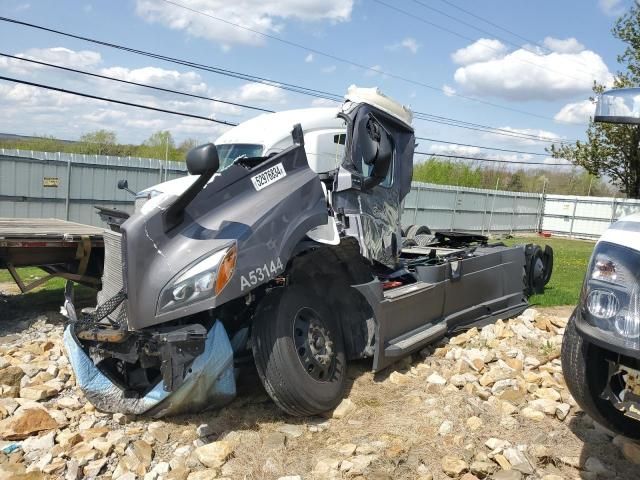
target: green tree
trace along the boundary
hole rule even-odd
[[[117,155],[117,138],[115,132],[102,129],[96,131],[87,133],[82,135],[79,140],[81,142],[84,153],[90,154],[107,155]]]
[[[586,169],[591,175],[608,177],[617,188],[631,198],[640,198],[640,126],[634,125],[594,123],[590,118],[586,142],[578,141],[574,144],[552,145],[549,151],[554,158],[564,158]],[[625,50],[616,58],[622,69],[614,77],[613,88],[640,86],[640,8],[636,5],[617,20],[612,30],[613,36],[626,44]],[[604,85],[594,83],[593,91],[596,96],[606,90]],[[595,103],[595,96],[590,99]]]

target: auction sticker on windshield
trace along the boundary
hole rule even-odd
[[[286,172],[281,162],[271,167],[257,175],[252,177],[251,178],[255,188],[258,191],[272,184],[286,176]]]

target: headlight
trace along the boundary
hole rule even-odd
[[[640,279],[638,275],[640,271],[640,253],[636,251],[625,247],[604,242],[600,242],[596,247],[587,274],[582,296],[582,310],[584,314],[584,319],[590,324],[618,338],[627,344],[640,344]]]
[[[232,276],[235,269],[238,248],[234,245],[228,248],[210,253],[183,271],[168,284],[163,289],[160,294],[158,306],[158,313],[162,313],[186,306],[195,302],[218,295],[225,288]]]
[[[619,303],[615,294],[607,290],[595,289],[590,291],[586,302],[588,311],[595,317],[603,320],[610,319],[618,313],[619,307]]]

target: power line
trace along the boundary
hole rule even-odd
[[[423,120],[435,123],[487,133],[520,139],[542,142],[566,144],[573,142],[557,138],[538,136],[514,130],[510,130],[487,126],[458,120],[448,119],[445,117],[441,117],[428,114],[423,114],[419,112],[413,112],[416,114],[415,118],[419,120]]]
[[[136,49],[117,44],[99,40],[54,29],[18,20],[0,16],[0,21],[11,23],[55,34],[128,52],[193,68],[235,78],[261,83],[302,94],[319,98],[336,99],[334,94],[304,87],[279,81],[213,66],[201,64],[155,53]],[[337,96],[337,100],[341,101],[342,96]]]
[[[0,56],[7,57],[13,59],[32,63],[71,72],[94,77],[117,82],[169,93],[181,95],[199,99],[207,100],[228,105],[270,113],[274,113],[273,110],[250,105],[233,102],[195,94],[146,84],[126,80],[77,69],[26,58],[12,55],[0,52]]]
[[[414,154],[425,155],[425,156],[449,158],[451,159],[470,160],[484,162],[500,163],[515,164],[534,165],[539,167],[550,166],[562,166],[566,167],[568,166],[575,167],[571,164],[561,163],[545,163],[525,161],[515,161],[486,158],[468,156],[456,155],[449,155],[445,154],[415,151]]]
[[[0,56],[54,68],[75,73],[82,74],[103,79],[132,85],[175,94],[227,104],[249,109],[252,109],[270,113],[275,111],[250,105],[227,101],[176,90],[159,87],[125,80],[76,69],[53,64],[32,59],[29,59],[0,52]],[[505,149],[477,146],[437,140],[421,137],[415,138],[431,141],[435,141],[441,143],[447,143],[464,146],[467,146],[492,150],[539,155],[545,155],[540,153],[525,152]]]
[[[426,9],[430,10],[464,25],[477,31],[495,38],[516,48],[521,48],[537,56],[542,56],[536,49],[526,48],[526,45],[520,45],[512,41],[488,31],[437,8],[429,5],[422,1],[418,0],[410,0]],[[474,17],[482,20],[504,31],[520,38],[528,43],[539,47],[540,49],[549,53],[554,51],[545,47],[534,41],[529,40],[486,20],[479,16],[471,13],[445,0],[440,0]],[[577,59],[575,60],[585,67],[589,68],[589,67]],[[592,72],[585,70],[581,71],[592,76]]]
[[[424,87],[441,93],[446,94],[443,88],[432,85],[416,80],[376,68],[364,65],[348,59],[291,41],[287,40],[277,36],[256,30],[187,6],[171,0],[161,0],[166,3],[229,25],[235,28],[239,28],[299,49],[309,52],[368,71],[387,76],[411,84]],[[553,118],[491,102],[486,100],[457,93],[451,93],[450,95],[506,110],[547,120],[553,120]],[[380,3],[379,0],[373,0]]]
[[[413,13],[389,4],[381,0],[373,0],[374,2],[379,4],[413,19],[432,26],[469,41],[474,42],[477,41],[473,38],[452,30],[430,21]],[[566,72],[562,72],[531,61],[530,61],[521,58],[516,60],[520,63],[526,64],[545,70],[557,73],[578,80],[582,80],[581,78],[566,74]],[[550,117],[547,117],[529,112],[521,111],[520,112],[546,119],[555,120]],[[503,51],[490,45],[485,44],[484,47],[499,53]],[[166,2],[170,0],[162,0]]]
[[[229,77],[256,82],[303,95],[326,99],[338,102],[342,102],[342,96],[334,93],[317,90],[289,83],[265,78],[181,59],[141,50],[62,31],[5,17],[0,16],[0,21],[7,22],[52,33],[59,35],[84,41],[168,62]],[[531,135],[479,124],[474,124],[451,118],[438,116],[422,112],[414,111],[415,119],[473,130],[476,130],[503,136],[550,142],[567,143],[560,140]]]
[[[112,103],[164,113],[203,120],[235,127],[237,124],[230,122],[192,114],[138,104],[89,94],[24,80],[14,78],[10,77],[0,76],[0,80],[36,87],[59,92]],[[564,163],[544,163],[520,161],[514,161],[455,155],[450,155],[416,151],[415,154],[436,157],[471,160],[485,162],[519,164],[536,165],[540,167],[547,166],[572,166]]]
[[[524,37],[517,33],[507,29],[489,20],[459,6],[452,2],[448,0],[439,0],[442,2],[450,6],[490,25],[501,30],[518,38],[528,43],[535,44],[537,43]]]
[[[0,76],[0,80],[12,82],[31,86],[64,93],[107,102],[159,112],[193,118],[212,122],[230,126],[236,126],[236,123],[226,121],[198,115],[182,112],[144,105],[114,99],[61,88],[43,84],[4,76]]]
[[[422,140],[429,141],[442,144],[448,144],[460,146],[477,148],[481,149],[513,153],[531,155],[548,157],[549,155],[547,154],[517,150],[506,149],[493,147],[488,147],[470,144],[460,143],[454,142],[423,137],[414,137],[418,140]]]

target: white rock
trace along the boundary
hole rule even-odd
[[[503,449],[511,446],[511,443],[509,441],[496,438],[492,437],[485,442],[485,446],[489,448],[492,452],[491,451],[490,455],[494,455],[499,453],[503,451]]]
[[[297,438],[303,435],[305,431],[305,427],[302,425],[288,424],[284,424],[277,428],[277,431],[284,434],[289,438]]]
[[[541,362],[536,358],[532,356],[526,356],[524,360],[524,365],[525,367],[530,369],[534,369],[540,366]]]
[[[517,390],[519,385],[517,380],[513,379],[505,379],[503,380],[499,380],[492,385],[491,392],[495,395],[499,394],[507,390]]]
[[[438,385],[445,385],[446,383],[446,379],[436,373],[432,373],[427,379],[428,384]]]
[[[55,440],[55,430],[40,436],[32,436],[27,438],[22,442],[21,446],[22,450],[26,453],[48,451],[53,448]]]
[[[449,380],[450,384],[451,384],[457,387],[462,387],[468,383],[472,383],[476,381],[476,376],[471,373],[467,373],[461,374],[456,374],[451,376]]]
[[[522,313],[519,318],[523,319],[523,320],[531,322],[535,321],[538,316],[539,316],[539,312],[535,309],[533,308],[529,308]]]
[[[341,402],[334,410],[332,413],[332,418],[340,419],[343,418],[356,410],[356,405],[348,398],[344,398]]]
[[[556,417],[560,420],[564,420],[567,416],[568,415],[571,408],[571,405],[570,405],[566,403],[559,403],[556,408],[555,413]]]
[[[442,423],[439,428],[439,435],[443,436],[451,433],[453,429],[453,424],[451,421],[447,420],[443,422]]]

